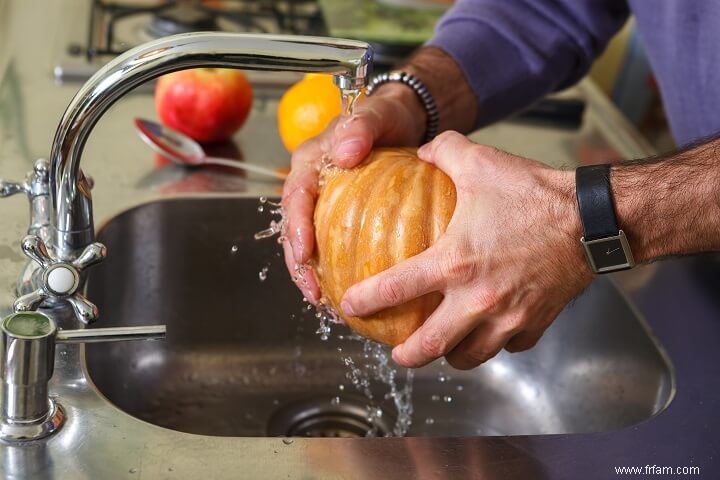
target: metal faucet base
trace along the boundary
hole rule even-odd
[[[66,415],[62,406],[49,398],[49,409],[47,414],[43,417],[35,421],[24,421],[14,422],[10,420],[0,423],[0,440],[11,443],[32,441],[44,438],[58,431],[63,425]]]

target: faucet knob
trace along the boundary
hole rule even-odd
[[[98,318],[98,308],[80,293],[81,280],[83,271],[87,268],[102,261],[107,256],[107,249],[103,244],[96,242],[88,245],[77,258],[69,262],[55,258],[48,250],[41,238],[35,235],[27,235],[21,243],[23,253],[39,265],[42,284],[40,288],[18,298],[14,304],[15,311],[19,312],[36,310],[44,301],[63,300],[70,304],[79,320],[87,325]]]
[[[8,197],[14,195],[18,193],[29,193],[29,188],[25,182],[20,183],[16,182],[10,182],[0,179],[0,198]]]

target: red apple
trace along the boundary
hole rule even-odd
[[[252,103],[252,88],[246,77],[241,71],[232,69],[201,68],[180,71],[163,76],[158,80],[155,95],[156,110],[162,122],[169,127],[179,131],[202,143],[210,143],[229,139],[244,123],[249,113]]]

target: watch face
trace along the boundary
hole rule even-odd
[[[615,267],[625,265],[628,263],[621,241],[615,238],[611,238],[597,243],[588,244],[587,247],[593,259],[597,270],[601,270],[610,267]]]
[[[628,244],[623,232],[621,230],[618,236],[614,236],[606,238],[589,241],[583,241],[584,248],[593,268],[596,273],[602,273],[626,269],[634,266],[634,261]]]

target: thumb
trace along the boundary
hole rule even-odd
[[[443,171],[454,180],[463,176],[463,165],[462,158],[467,155],[469,149],[473,148],[476,144],[469,140],[466,136],[454,131],[446,131],[437,136],[434,140],[424,145],[418,149],[418,157],[422,160],[435,165]]]
[[[408,144],[408,139],[404,138],[410,129],[404,127],[404,122],[398,120],[399,111],[408,108],[401,103],[382,97],[361,97],[352,116],[339,118],[334,128],[333,146],[331,150],[333,162],[337,165],[344,168],[351,168],[358,164],[369,154],[375,143],[396,146]]]
[[[356,113],[349,117],[340,117],[337,122],[334,129],[334,135],[331,153],[333,163],[343,168],[352,168],[361,162],[370,152],[377,137],[377,130],[374,126],[375,118],[375,114],[370,110],[365,110]]]

